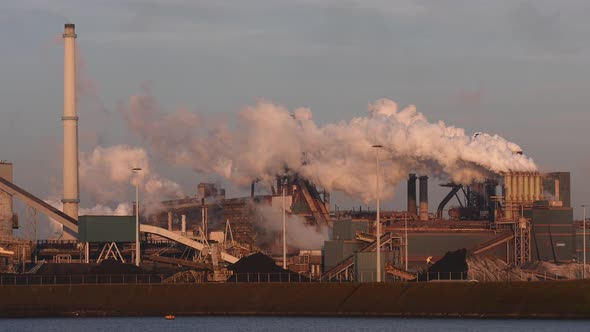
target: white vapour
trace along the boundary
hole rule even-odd
[[[382,99],[368,106],[368,116],[320,126],[313,122],[311,110],[304,108],[295,109],[292,114],[286,107],[263,101],[241,110],[234,125],[213,123],[184,109],[171,113],[163,113],[148,90],[144,95],[131,97],[128,104],[121,107],[121,111],[127,118],[129,127],[146,140],[154,151],[173,164],[192,167],[195,171],[220,174],[238,185],[246,185],[255,179],[272,182],[277,174],[282,174],[286,171],[299,174],[328,190],[342,191],[367,201],[373,200],[375,194],[376,152],[371,146],[377,144],[385,146],[380,152],[381,166],[381,194],[385,199],[393,194],[393,188],[407,178],[408,173],[414,172],[460,183],[470,183],[507,171],[534,171],[537,167],[531,158],[515,153],[521,150],[519,146],[499,136],[482,133],[467,135],[464,129],[448,126],[441,121],[432,123],[412,105],[399,110],[394,100]]]
[[[79,215],[115,215],[120,216],[133,214],[133,206],[128,202],[136,199],[132,192],[132,186],[139,182],[141,194],[140,201],[142,210],[148,214],[159,209],[161,199],[184,197],[182,190],[178,184],[162,178],[152,169],[148,155],[144,149],[130,147],[123,144],[109,147],[97,147],[89,153],[81,153],[79,160],[80,187],[82,191],[90,196],[91,201],[100,202],[89,208],[88,200],[82,201],[79,210]],[[41,236],[51,238],[62,232],[62,225],[50,218],[48,226],[41,230]],[[63,212],[63,204],[59,198],[52,196],[44,201]],[[136,174],[131,170],[135,167],[143,169]]]
[[[328,227],[317,227],[305,224],[303,217],[295,215],[288,215],[286,221],[286,242],[288,248],[307,249],[319,249],[324,245],[324,241],[329,240],[329,231]],[[257,229],[258,235],[263,238],[257,238],[257,243],[269,241],[274,252],[282,252],[282,209],[268,205],[257,204],[255,207],[257,217],[254,226]]]
[[[129,195],[131,186],[139,183],[143,202],[155,203],[164,198],[175,198],[184,196],[179,185],[169,180],[163,179],[151,168],[148,154],[144,149],[131,147],[124,145],[118,145],[107,147],[96,147],[91,153],[82,153],[80,157],[80,185],[82,190],[91,195],[94,200],[100,202],[129,201],[135,198]],[[136,173],[131,168],[138,167],[142,170]],[[102,211],[98,207],[96,211]]]

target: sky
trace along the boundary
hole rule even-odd
[[[91,151],[94,147],[120,144],[148,148],[147,143],[129,131],[119,107],[147,86],[163,109],[172,112],[181,106],[193,112],[223,119],[262,98],[290,108],[308,107],[319,124],[334,123],[365,115],[368,104],[380,98],[389,98],[402,105],[413,104],[429,119],[465,128],[468,133],[483,132],[500,135],[520,145],[543,171],[571,171],[574,206],[590,201],[590,160],[586,126],[590,121],[588,90],[590,83],[590,45],[584,42],[590,34],[590,3],[584,1],[370,0],[273,0],[231,1],[165,0],[40,1],[2,1],[0,10],[0,159],[15,163],[15,182],[38,196],[47,197],[61,192],[61,166],[63,87],[63,50],[61,39],[64,23],[75,23],[78,36],[78,81],[81,151]],[[160,176],[179,183],[189,195],[195,192],[200,181],[223,181],[218,177],[200,174],[153,159]],[[400,209],[406,205],[403,185],[394,199],[384,203],[386,207]],[[343,209],[358,203],[340,194],[332,198]],[[226,184],[229,196],[245,193]],[[575,215],[581,217],[581,208],[575,208]],[[133,187],[129,185],[129,196],[132,201]]]

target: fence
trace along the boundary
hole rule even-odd
[[[107,275],[24,275],[0,275],[0,286],[23,285],[57,285],[61,284],[72,285],[92,285],[101,284],[105,285],[122,284],[160,284],[173,275],[167,274],[142,274],[134,275],[130,274],[124,275],[117,274]],[[532,272],[524,272],[512,274],[512,279],[508,280],[504,279],[502,273],[494,274],[489,273],[457,272],[427,272],[416,274],[417,278],[407,282],[493,282],[528,281],[540,281],[563,280],[567,278],[555,274]],[[322,282],[335,283],[345,283],[356,282],[356,280],[343,278],[342,275],[330,276],[324,280],[321,275],[317,278],[309,278],[302,274],[288,273],[235,273],[227,279],[228,283],[314,283]],[[361,274],[358,282],[375,282],[374,275]],[[406,282],[399,279],[395,280],[390,275],[383,279],[387,282]]]
[[[75,285],[111,284],[158,284],[172,275],[163,275],[143,274],[133,275],[129,274],[127,275],[4,275],[0,276],[0,286],[23,285],[56,285],[60,284]]]

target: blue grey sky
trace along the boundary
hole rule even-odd
[[[321,125],[365,115],[367,104],[379,98],[390,98],[401,104],[413,104],[432,121],[441,120],[465,129],[470,133],[481,131],[500,135],[520,145],[543,170],[572,171],[573,202],[577,205],[590,201],[590,159],[586,128],[589,122],[590,50],[587,40],[590,33],[590,1],[572,1],[382,0],[272,0],[234,1],[160,0],[51,1],[2,1],[0,9],[0,158],[15,162],[15,182],[44,198],[60,189],[63,85],[63,49],[59,43],[64,23],[75,22],[78,34],[80,83],[84,87],[79,91],[80,139],[84,150],[98,144],[106,146],[123,143],[142,147],[146,146],[129,132],[116,108],[148,83],[163,109],[171,111],[182,105],[193,111],[223,117],[262,98],[291,107],[310,107],[315,118]],[[158,162],[159,173],[182,184],[188,192],[205,177]],[[406,197],[399,195],[388,205],[403,208]]]

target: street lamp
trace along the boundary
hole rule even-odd
[[[583,224],[582,222],[583,230],[583,279],[585,279],[586,274],[585,269],[586,271],[586,204],[581,205],[583,208]]]
[[[381,283],[381,238],[380,211],[380,200],[379,177],[380,172],[379,161],[379,150],[384,146],[377,144],[371,146],[376,149],[376,195],[377,193],[376,200],[376,265],[377,263],[376,270],[377,276],[376,281]]]
[[[286,183],[285,179],[283,179],[282,184],[282,209],[283,235],[283,269],[287,270],[286,251],[286,203],[285,199]]]
[[[138,266],[139,268],[140,262],[140,241],[139,212],[139,177],[137,177],[136,182],[136,212],[135,210],[136,218],[136,266]],[[136,174],[138,174],[142,169],[138,167],[135,167],[131,170]]]

